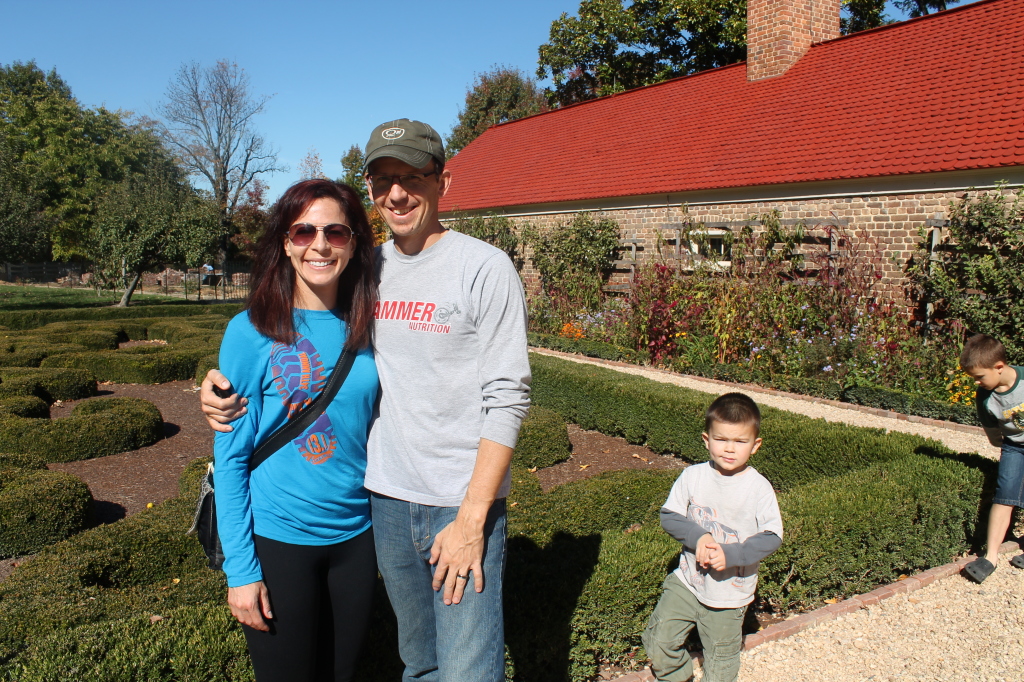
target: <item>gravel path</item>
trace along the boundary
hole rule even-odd
[[[938,440],[957,452],[974,452],[993,459],[999,459],[999,448],[992,447],[984,435],[951,430],[941,427],[882,417],[858,411],[748,390],[744,387],[737,385],[732,390],[747,394],[759,404],[828,421],[845,423],[857,426],[878,428],[914,434]],[[639,366],[626,366],[586,357],[541,349],[531,348],[531,352],[553,356],[584,364],[594,364],[630,374],[639,375],[657,381],[717,395],[724,393],[727,388],[720,384],[691,377]]]
[[[1020,599],[1024,593],[1024,571],[1009,566],[1008,561],[1017,551],[1001,555],[997,570],[980,587],[958,575],[941,580],[912,593],[893,597],[873,606],[742,654],[740,680],[761,682],[790,681],[818,682],[871,680],[875,682],[920,681],[985,681],[1018,682],[1024,678],[1024,609]]]

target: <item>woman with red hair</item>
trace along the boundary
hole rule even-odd
[[[220,351],[220,368],[249,406],[230,432],[216,434],[214,452],[218,531],[223,545],[230,611],[242,624],[258,682],[352,679],[355,660],[365,634],[376,572],[368,494],[363,486],[367,436],[378,391],[378,377],[370,344],[376,293],[373,262],[373,237],[360,198],[350,187],[326,180],[307,180],[290,187],[278,201],[254,255],[251,294],[244,310],[228,324]],[[249,473],[248,463],[255,447],[317,397],[337,365],[343,348],[356,355],[351,369],[333,402],[304,432]]]

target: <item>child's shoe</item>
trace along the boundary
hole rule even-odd
[[[962,571],[966,577],[979,584],[983,582],[995,569],[994,564],[984,557],[979,558],[965,565]]]

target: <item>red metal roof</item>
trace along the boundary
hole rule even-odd
[[[748,83],[744,63],[720,68],[492,127],[449,161],[454,183],[440,206],[442,211],[464,210],[733,187],[1024,165],[1024,0],[986,0],[933,15],[816,44],[785,75]]]

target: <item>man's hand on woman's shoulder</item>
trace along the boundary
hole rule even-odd
[[[217,369],[211,369],[202,383],[200,392],[201,408],[211,428],[216,431],[223,432],[229,432],[233,430],[229,423],[247,412],[246,405],[247,399],[233,393],[230,381]],[[222,395],[228,393],[227,397],[219,397],[214,390],[215,386],[219,388]]]

